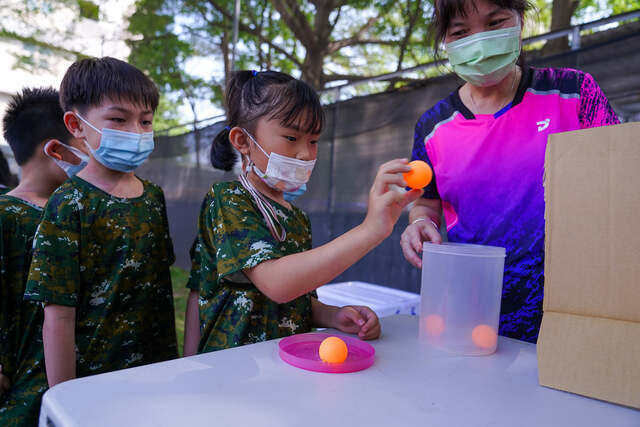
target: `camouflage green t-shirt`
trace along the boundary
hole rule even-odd
[[[257,289],[247,278],[243,270],[252,268],[265,261],[311,249],[311,229],[309,220],[305,213],[295,207],[290,210],[270,200],[287,232],[286,240],[282,243],[274,239],[254,201],[238,181],[215,183],[203,201],[199,221],[199,231],[192,250],[192,267],[188,287],[199,292],[199,312],[201,335],[198,351],[203,353],[310,331],[312,324],[311,299],[316,293],[309,293],[283,305],[271,300]]]
[[[56,190],[49,200],[35,238],[34,251],[25,298],[52,304],[76,307],[75,337],[76,341],[77,376],[81,377],[176,358],[177,354],[173,299],[169,267],[174,261],[163,193],[159,187],[143,179],[144,193],[138,198],[117,198],[78,177],[72,177]]]
[[[31,260],[34,234],[44,211],[39,207],[16,197],[5,195],[0,197],[0,362],[3,367],[3,373],[8,376],[11,386],[9,390],[0,400],[0,426],[35,425],[37,421],[42,393],[47,389],[47,383],[44,366],[42,335],[43,309],[39,303],[23,300],[24,293]]]

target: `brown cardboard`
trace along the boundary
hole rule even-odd
[[[546,220],[544,314],[538,345],[539,384],[634,407],[640,408],[640,122],[550,135],[547,147],[545,165],[545,216]]]

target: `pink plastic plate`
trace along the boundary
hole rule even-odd
[[[375,357],[375,349],[369,344],[358,339],[347,336],[339,335],[332,335],[324,333],[307,333],[292,336],[282,339],[279,343],[279,354],[282,360],[291,365],[303,369],[313,371],[331,373],[346,373],[360,371],[368,368],[374,363]],[[321,360],[318,352],[321,342],[326,338],[332,336],[337,336],[342,339],[346,343],[348,350],[348,355],[346,360],[342,363],[328,363]]]

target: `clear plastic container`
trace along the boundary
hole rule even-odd
[[[460,355],[486,355],[496,352],[505,255],[505,249],[498,247],[453,243],[433,244],[426,242],[423,246],[423,256],[419,337],[422,341],[439,349]]]

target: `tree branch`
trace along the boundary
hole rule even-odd
[[[361,28],[357,30],[355,34],[348,38],[334,41],[329,43],[329,54],[334,53],[342,48],[347,46],[351,46],[357,44],[364,44],[360,42],[362,36],[366,31],[372,27],[375,22],[379,19],[379,16],[369,19]]]
[[[290,60],[300,67],[303,66],[299,59],[292,55],[283,48],[277,45],[267,38],[262,34],[255,29],[247,25],[240,21],[239,26],[241,30],[258,38],[262,42],[267,44],[277,51],[281,53]],[[227,11],[219,4],[214,0],[208,0],[209,3],[220,13],[227,19],[233,21],[233,15]]]
[[[281,16],[283,20],[292,31],[295,36],[307,49],[311,49],[315,47],[314,32],[310,25],[306,17],[300,8],[296,0],[272,0],[272,4]]]
[[[330,82],[343,80],[347,80],[349,82],[357,81],[362,80],[368,78],[368,76],[357,75],[345,74],[339,74],[333,73],[335,74],[329,74],[324,76],[324,79],[325,83]]]

